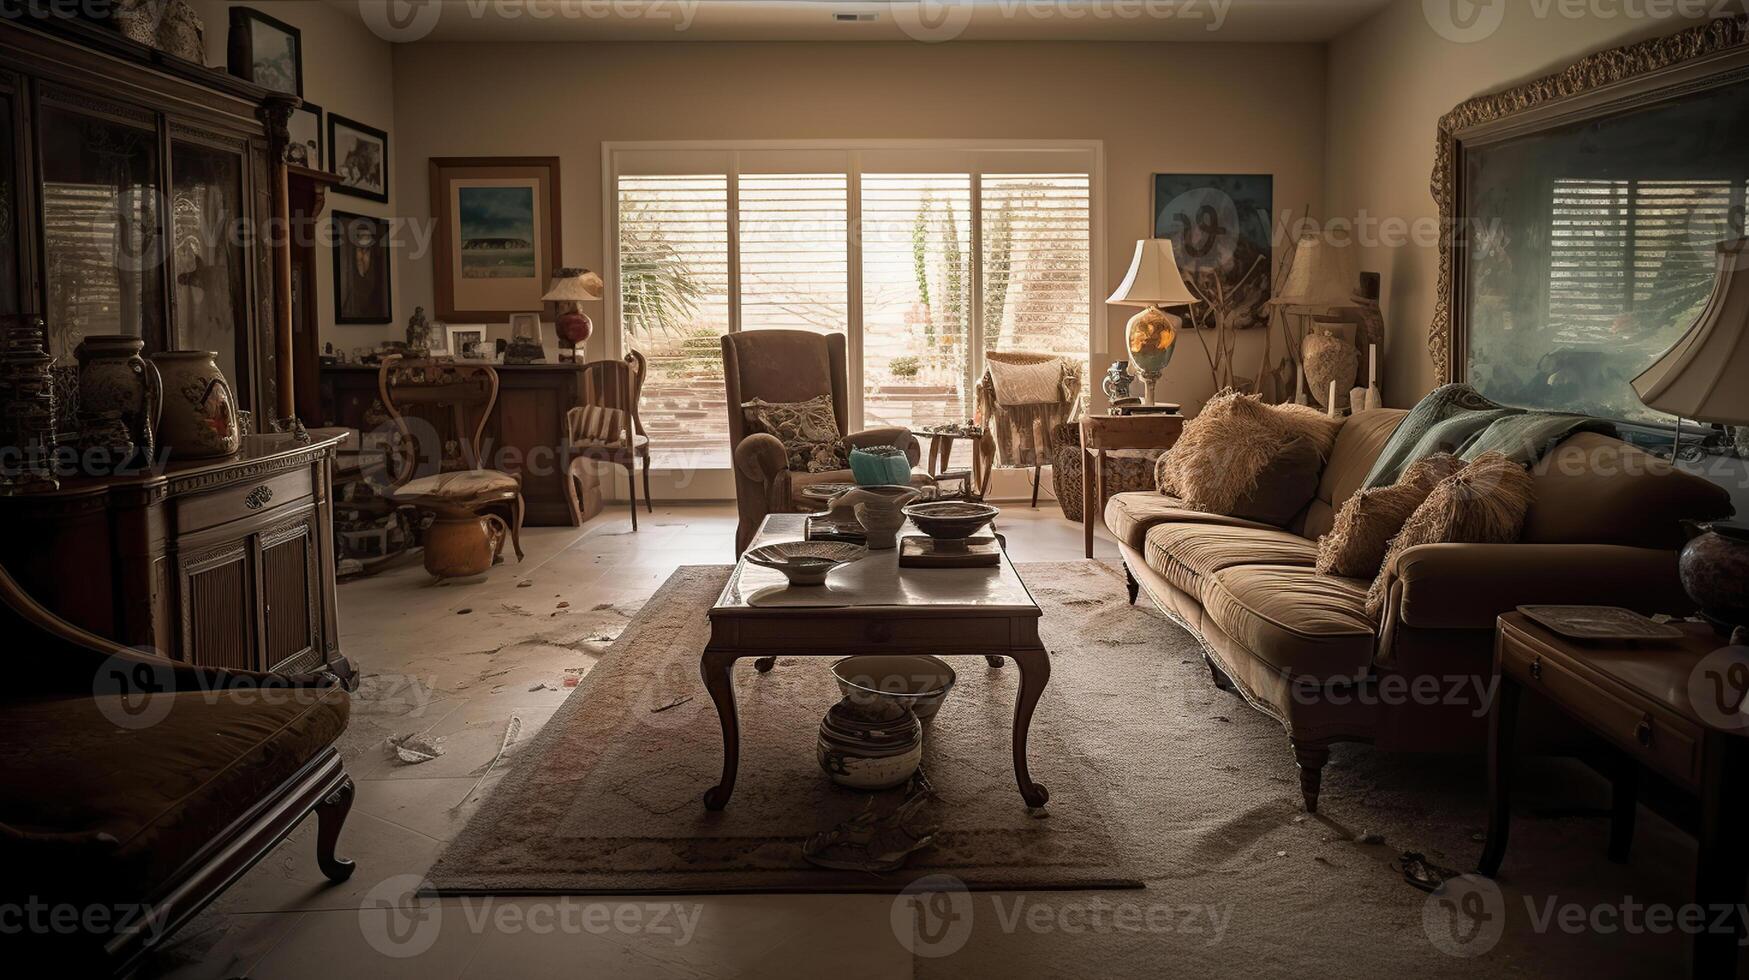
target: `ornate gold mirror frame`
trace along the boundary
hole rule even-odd
[[[1434,311],[1427,344],[1437,375],[1444,381],[1465,381],[1467,354],[1466,266],[1459,261],[1468,238],[1463,179],[1466,149],[1590,119],[1613,115],[1677,96],[1749,78],[1749,17],[1716,20],[1666,36],[1591,54],[1558,73],[1462,103],[1440,119],[1431,190],[1440,210],[1439,270]]]

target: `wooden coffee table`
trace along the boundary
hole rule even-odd
[[[974,569],[900,569],[897,549],[890,549],[833,570],[825,587],[792,588],[778,572],[740,560],[710,613],[711,637],[700,659],[701,674],[719,714],[723,737],[723,763],[720,782],[704,794],[707,809],[722,810],[733,792],[738,770],[739,732],[731,672],[737,660],[755,658],[762,673],[779,657],[840,657],[845,655],[914,652],[946,656],[984,656],[994,668],[1011,658],[1021,671],[1013,722],[1013,758],[1019,792],[1028,806],[1043,806],[1049,798],[1046,787],[1031,780],[1025,755],[1032,712],[1049,679],[1050,665],[1037,631],[1041,612],[1004,552],[999,567]],[[806,514],[768,515],[748,549],[806,537]],[[916,533],[909,525],[900,534]]]

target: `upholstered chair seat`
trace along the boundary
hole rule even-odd
[[[441,473],[410,480],[395,491],[395,498],[405,500],[436,499],[452,502],[475,501],[492,495],[519,491],[520,485],[515,475],[495,470],[476,469]]]

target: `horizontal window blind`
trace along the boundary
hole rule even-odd
[[[621,176],[618,181],[618,287],[620,318],[628,346],[638,348],[648,359],[649,373],[644,386],[642,418],[649,434],[656,466],[715,468],[729,465],[729,438],[719,336],[729,330],[729,189],[726,175]]]
[[[983,176],[981,193],[984,306],[983,347],[989,351],[1021,350],[1047,352],[1085,359],[1088,347],[1091,251],[1090,182],[1086,174],[1007,174]]]
[[[847,178],[844,174],[741,175],[738,182],[738,237],[740,273],[740,329],[782,328],[831,333],[848,329]]]

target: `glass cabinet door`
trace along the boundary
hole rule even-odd
[[[47,289],[45,310],[52,353],[68,361],[84,336],[103,334],[143,336],[151,348],[163,337],[163,258],[157,130],[44,102],[38,134],[42,167],[43,263]]]
[[[242,211],[242,159],[237,152],[193,143],[173,142],[171,152],[173,227],[173,274],[174,344],[181,348],[217,352],[217,365],[234,387],[247,385],[245,340],[247,328]]]

